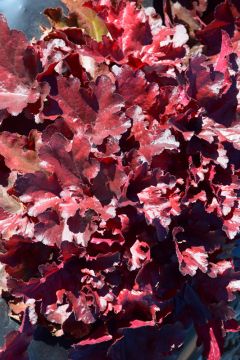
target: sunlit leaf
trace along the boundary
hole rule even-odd
[[[103,20],[97,15],[95,11],[88,7],[84,6],[84,3],[87,1],[81,0],[60,0],[68,7],[69,11],[76,13],[78,17],[77,19],[78,23],[78,26],[82,28],[94,39],[98,42],[102,40],[102,35],[107,35],[108,31],[108,30]]]

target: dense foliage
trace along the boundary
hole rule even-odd
[[[214,1],[164,1],[162,18],[151,8],[143,9],[139,2],[100,0],[85,1],[64,0],[71,13],[64,15],[60,9],[46,9],[53,28],[43,30],[42,38],[29,44],[21,32],[10,31],[4,17],[0,18],[0,155],[0,217],[1,247],[0,262],[2,295],[8,302],[12,317],[22,322],[20,329],[8,335],[0,354],[0,359],[27,359],[27,347],[38,324],[45,326],[57,337],[65,337],[72,342],[69,359],[100,360],[147,360],[176,359],[182,347],[186,332],[193,324],[207,360],[220,360],[225,334],[230,331],[238,331],[239,327],[230,304],[240,287],[239,262],[234,254],[240,221],[239,178],[240,160],[239,81],[240,31],[240,4],[238,0]]]

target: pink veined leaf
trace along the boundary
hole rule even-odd
[[[120,137],[131,125],[130,119],[127,118],[121,111],[125,104],[123,99],[120,95],[116,93],[116,87],[107,76],[102,76],[97,79],[95,93],[98,101],[99,107],[98,114],[93,130],[93,134],[92,138],[94,143],[98,145],[102,144],[103,140],[109,136],[112,136],[116,138]]]
[[[215,99],[220,97],[224,94],[230,89],[231,83],[230,79],[225,77],[223,73],[217,72],[212,72],[207,66],[205,60],[206,60],[204,56],[199,56],[193,58],[190,63],[189,68],[189,81],[190,85],[189,90],[189,95],[197,100],[200,104],[204,106],[210,98]]]
[[[95,322],[96,321],[88,305],[86,298],[84,294],[81,294],[77,297],[75,297],[72,293],[68,293],[68,295],[67,295],[69,299],[72,304],[74,313],[77,321],[82,321],[87,324],[90,324]]]
[[[128,66],[124,66],[120,67],[115,65],[112,70],[116,77],[117,83],[117,90],[123,98],[127,106],[139,105],[144,110],[149,110],[156,103],[157,97],[159,90],[159,86],[155,83],[149,83],[143,71],[139,70],[137,72],[132,69]],[[128,90],[131,88],[131,91]]]
[[[138,198],[143,205],[143,211],[148,222],[152,224],[155,219],[161,223],[164,228],[168,228],[171,222],[171,216],[178,215],[180,212],[180,207],[179,203],[180,195],[179,196],[178,191],[174,186],[174,184],[166,184],[162,183],[157,186],[151,186],[145,189],[138,194]],[[168,191],[170,193],[167,195]]]
[[[28,212],[29,215],[35,217],[42,213],[49,208],[56,208],[60,201],[59,197],[52,195],[54,194],[44,192],[39,194],[39,198],[37,200],[36,197],[36,193],[35,196],[35,202],[33,206],[29,207]]]
[[[79,94],[79,84],[77,80],[73,81],[68,81],[65,79],[59,79],[58,87],[59,91],[57,98],[62,109],[67,114],[66,121],[74,131],[81,133],[88,127],[92,128],[93,135],[91,136],[91,129],[88,136],[96,145],[100,145],[107,136],[119,136],[126,131],[131,125],[130,120],[120,111],[124,106],[124,101],[120,95],[115,92],[115,86],[107,76],[102,76],[97,79],[96,85],[92,89],[93,94],[87,98],[85,93]],[[78,98],[76,98],[76,93],[78,93]]]
[[[114,25],[118,30],[121,34],[117,39],[119,46],[126,55],[137,52],[142,49],[143,46],[151,43],[152,37],[151,30],[147,18],[143,9],[138,9],[134,3],[126,1],[124,5],[120,7],[120,12],[111,12],[107,21],[107,27],[109,24],[109,27],[114,24]],[[111,28],[110,31],[111,34]]]
[[[41,243],[49,246],[53,246],[55,245],[60,246],[63,239],[63,230],[64,226],[63,221],[59,221],[59,217],[58,217],[57,213],[50,208],[44,212],[38,215],[38,221],[36,225],[35,223],[34,230],[34,234],[37,241],[41,242]]]
[[[30,222],[28,218],[24,212],[14,213],[8,213],[0,210],[0,229],[3,239],[8,239],[12,236],[17,234],[25,236],[33,236],[33,223]]]
[[[144,242],[139,242],[141,241],[137,240],[130,249],[130,251],[132,255],[131,266],[131,270],[134,270],[142,267],[142,263],[151,259],[150,258],[149,248],[148,244]]]
[[[208,263],[208,254],[203,246],[193,246],[186,248],[182,251],[181,246],[187,247],[183,244],[187,241],[182,240],[178,243],[177,235],[181,233],[184,230],[181,228],[173,228],[173,236],[175,244],[176,254],[178,259],[179,265],[179,269],[184,276],[188,275],[193,276],[195,275],[198,269],[205,273],[208,271],[209,264]]]
[[[185,250],[181,252],[177,243],[175,241],[176,250],[177,258],[178,256],[179,266],[180,270],[183,275],[189,275],[194,276],[196,273],[199,268],[202,272],[206,273],[208,269],[208,254],[206,254],[204,247],[192,247]]]
[[[203,120],[203,124],[202,129],[198,136],[199,137],[209,142],[209,143],[213,143],[214,141],[214,137],[218,137],[219,141],[219,142],[223,142],[227,141],[232,143],[235,149],[240,150],[240,125],[237,123],[236,125],[229,127],[224,127],[223,125],[219,124],[215,124],[214,121],[209,118],[204,118]]]
[[[84,98],[84,93],[80,93],[80,83],[78,79],[71,79],[60,77],[58,80],[58,93],[55,99],[57,100],[60,107],[64,113],[64,117],[66,122],[71,129],[75,130],[77,126],[84,127],[84,125],[88,125],[94,122],[96,118],[96,111],[94,108],[94,101],[91,96],[87,99]]]
[[[222,42],[221,51],[218,58],[215,68],[216,71],[225,72],[227,68],[227,63],[229,55],[233,52],[233,50],[230,37],[226,31],[222,30]]]
[[[150,125],[144,115],[140,107],[134,107],[129,115],[133,118],[133,125],[131,130],[134,137],[139,142],[140,146],[139,151],[140,156],[142,156],[145,161],[151,162],[153,156],[161,154],[165,149],[174,150],[178,150],[179,146],[179,142],[175,138],[170,129],[163,129],[159,123],[155,119]]]
[[[37,69],[36,62],[37,62],[34,50],[28,43],[23,33],[19,31],[9,29],[5,19],[1,14],[0,21],[0,43],[1,47],[0,64],[0,110],[6,109],[9,113],[16,116],[30,103],[34,103],[40,98],[40,88],[38,84],[35,80],[36,70]]]
[[[66,320],[68,319],[72,312],[68,311],[69,306],[68,304],[60,305],[54,304],[48,306],[46,311],[46,315],[47,319],[53,323],[63,325]]]
[[[238,203],[238,207],[234,208],[232,212],[232,217],[228,216],[228,218],[223,220],[223,229],[227,234],[230,239],[234,239],[237,234],[239,233],[240,227],[240,214],[239,201]]]
[[[63,135],[59,133],[54,133],[51,137],[48,142],[44,143],[41,147],[39,151],[39,156],[43,168],[50,173],[56,174],[59,182],[65,186],[78,185],[80,182],[80,175],[77,168],[73,158],[70,153],[71,147],[70,141],[63,136]]]

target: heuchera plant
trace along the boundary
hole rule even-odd
[[[240,330],[229,302],[240,288],[240,272],[232,254],[240,223],[239,191],[240,139],[239,107],[240,5],[239,0],[213,1],[164,1],[164,19],[160,18],[152,8],[143,9],[137,1],[118,0],[64,1],[71,12],[64,16],[61,9],[47,9],[46,13],[52,24],[52,29],[44,29],[42,38],[29,44],[22,33],[9,29],[5,19],[0,18],[0,116],[1,122],[0,145],[0,174],[1,290],[10,307],[11,316],[22,323],[20,329],[8,335],[0,353],[0,359],[27,359],[27,348],[37,325],[45,326],[56,336],[69,338],[72,344],[69,359],[100,360],[146,359],[150,360],[177,359],[187,331],[193,324],[206,359],[219,360],[223,349],[223,340],[227,332]]]

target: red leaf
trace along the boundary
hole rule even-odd
[[[176,241],[175,243],[176,249],[176,253],[178,258],[179,264],[179,268],[181,272],[184,276],[189,275],[193,276],[195,275],[197,270],[199,269],[203,272],[206,273],[208,269],[208,260],[207,262],[208,255],[205,250],[204,247],[194,247],[188,248],[185,250],[181,252],[177,243]]]
[[[29,45],[23,33],[15,30],[9,30],[7,23],[4,17],[0,16],[0,44],[1,48],[0,65],[0,81],[1,85],[0,90],[0,110],[7,109],[8,112],[16,116],[30,103],[34,103],[39,99],[40,93],[40,89],[36,81],[34,80],[37,69],[35,61],[36,62],[34,51]]]
[[[121,111],[125,104],[121,96],[115,92],[116,89],[109,78],[105,76],[102,76],[97,79],[96,85],[95,92],[98,102],[99,109],[96,121],[93,130],[93,134],[92,138],[94,143],[98,145],[102,144],[103,140],[109,136],[117,138],[126,131],[131,125],[130,121]]]
[[[70,79],[62,77],[58,77],[58,95],[55,97],[60,107],[64,113],[65,120],[69,127],[74,130],[78,127],[82,127],[85,125],[91,125],[95,121],[97,109],[94,109],[94,100],[91,94],[89,98],[85,97],[86,93],[82,88],[80,92],[80,84],[79,80],[75,78]]]
[[[162,183],[157,186],[152,186],[145,189],[141,192],[138,195],[140,201],[143,205],[143,211],[145,214],[147,220],[152,224],[155,218],[161,223],[163,227],[168,228],[171,222],[171,215],[178,215],[180,212],[179,200],[180,196],[179,197],[178,190],[173,186],[176,184],[166,184]]]
[[[140,144],[139,153],[143,158],[146,162],[151,162],[153,156],[158,155],[167,149],[172,150],[178,150],[179,146],[179,142],[175,138],[170,129],[165,129],[155,120],[151,123],[149,123],[142,112],[141,107],[133,107],[129,113],[129,114],[133,119],[132,133],[134,137]]]
[[[209,332],[210,340],[210,350],[208,356],[208,360],[220,360],[221,358],[221,354],[219,346],[213,330],[210,326]]]

